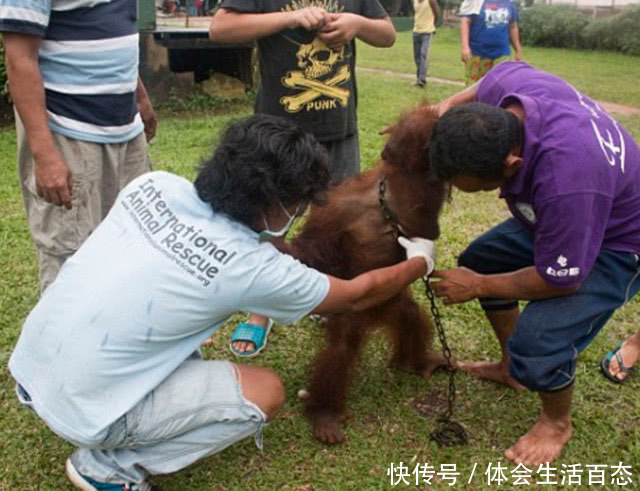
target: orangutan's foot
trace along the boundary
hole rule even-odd
[[[423,360],[417,361],[407,360],[399,361],[397,355],[390,361],[390,366],[396,369],[424,377],[426,379],[430,377],[436,369],[447,366],[446,358],[439,352],[431,351],[426,354]],[[454,367],[456,367],[456,361],[452,358],[451,362]]]
[[[342,424],[347,419],[347,415],[338,415],[330,413],[321,413],[310,416],[313,428],[313,433],[314,437],[324,443],[331,445],[344,442],[345,436],[342,430]]]
[[[510,376],[507,364],[502,362],[459,362],[457,367],[475,377],[488,380],[511,387],[518,390],[526,390],[526,387],[525,387]]]
[[[533,427],[515,443],[512,447],[505,451],[504,456],[517,464],[522,464],[528,467],[537,466],[542,463],[553,462],[561,453],[564,446],[571,437],[572,433],[572,429],[570,419],[554,420],[550,419],[543,413]]]

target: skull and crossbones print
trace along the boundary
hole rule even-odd
[[[316,37],[310,44],[301,44],[296,55],[298,61],[297,65],[300,70],[290,70],[282,79],[282,84],[286,87],[300,91],[297,95],[281,97],[280,101],[288,112],[294,113],[300,111],[310,103],[323,96],[339,102],[341,106],[347,107],[350,95],[350,91],[338,85],[351,79],[350,65],[346,64],[335,70],[335,65],[344,60],[344,46],[337,50],[330,49],[327,45]]]

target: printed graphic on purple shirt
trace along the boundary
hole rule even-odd
[[[501,196],[505,198],[513,215],[533,231],[535,240],[534,259],[537,270],[550,284],[560,287],[576,286],[586,277],[602,249],[636,253],[640,252],[640,149],[626,130],[595,102],[558,77],[535,69],[525,63],[505,62],[492,69],[479,84],[478,101],[505,108],[512,104],[520,104],[525,111],[523,151],[523,164],[516,174],[501,188]]]

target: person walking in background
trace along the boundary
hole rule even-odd
[[[464,0],[460,8],[459,14],[462,18],[460,25],[461,49],[461,59],[465,66],[465,82],[467,86],[474,83],[484,76],[491,68],[499,63],[508,59],[511,55],[510,45],[513,46],[515,61],[522,61],[522,51],[520,43],[518,24],[519,17],[517,6],[508,0]]]
[[[416,80],[413,85],[419,87],[425,87],[427,81],[428,61],[428,55],[432,35],[435,34],[435,24],[439,14],[439,8],[436,0],[413,0],[414,14],[413,45],[414,58],[416,66]]]
[[[156,119],[144,86],[138,76],[138,46],[137,3],[129,0],[105,0],[98,2],[90,0],[33,2],[29,0],[0,0],[0,23],[6,54],[9,88],[15,106],[19,177],[31,236],[37,250],[41,292],[52,283],[63,263],[74,253],[108,213],[118,193],[129,181],[150,169],[146,143],[156,134]]]

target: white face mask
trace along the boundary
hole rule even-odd
[[[263,214],[263,221],[266,228],[260,232],[259,235],[261,241],[265,241],[273,238],[277,238],[285,236],[288,232],[295,220],[299,215],[306,208],[306,204],[302,209],[303,204],[299,203],[294,214],[290,215],[289,213],[279,200],[279,203],[281,207],[288,219],[287,223],[278,231],[274,231],[270,230],[265,216]]]

